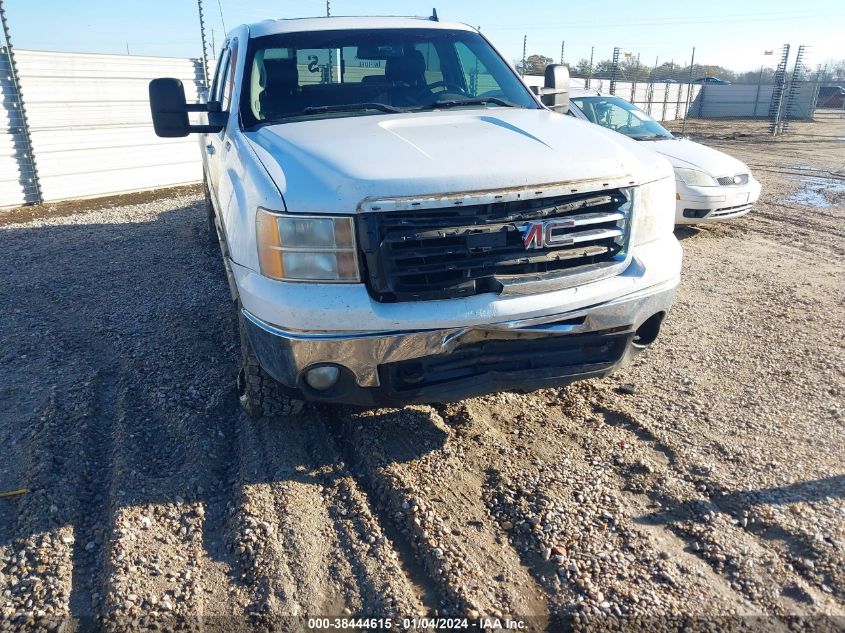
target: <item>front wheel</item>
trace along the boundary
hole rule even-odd
[[[237,380],[237,386],[240,405],[251,418],[290,416],[302,410],[303,402],[291,398],[282,392],[281,385],[261,368],[247,335],[244,318],[239,312],[238,316],[241,348],[241,363]]]

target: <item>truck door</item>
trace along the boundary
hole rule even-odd
[[[232,145],[229,139],[230,130],[228,114],[232,106],[231,99],[237,55],[237,40],[227,41],[221,53],[217,66],[214,79],[208,100],[219,103],[221,112],[210,116],[221,117],[228,122],[220,132],[202,135],[202,149],[204,165],[208,180],[209,190],[219,213],[223,213],[228,202],[227,196],[231,193],[231,187],[225,184],[225,169],[227,154]]]

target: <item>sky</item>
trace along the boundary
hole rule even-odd
[[[845,58],[845,3],[841,0],[808,0],[798,3],[781,0],[712,0],[705,2],[634,0],[612,0],[569,2],[558,0],[501,1],[435,0],[392,2],[381,0],[330,0],[332,15],[430,15],[434,4],[441,19],[468,23],[479,28],[510,60],[522,59],[523,37],[528,36],[528,54],[538,53],[560,60],[561,42],[565,42],[564,60],[573,63],[590,56],[591,47],[595,47],[595,60],[609,59],[615,46],[640,57],[643,63],[666,62],[687,63],[694,45],[696,63],[722,65],[738,72],[776,65],[781,45],[791,43],[793,55],[799,44],[809,45],[806,63],[812,68],[826,61]],[[4,0],[14,47],[21,49],[187,57],[201,56],[197,0]],[[226,28],[270,18],[326,15],[326,0],[203,0],[209,37],[219,44]],[[774,55],[763,55],[766,50],[774,50]]]

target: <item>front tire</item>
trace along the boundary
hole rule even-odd
[[[241,363],[237,380],[237,386],[240,405],[251,418],[258,419],[264,417],[282,417],[292,415],[302,410],[303,403],[284,394],[279,383],[263,370],[252,347],[247,334],[243,316],[239,312],[238,316],[241,347]]]

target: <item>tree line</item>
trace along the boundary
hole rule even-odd
[[[743,83],[772,82],[775,70],[769,67],[743,72],[734,71],[718,65],[694,64],[692,68],[688,65],[677,64],[672,61],[650,66],[633,57],[625,57],[619,60],[619,69],[616,78],[623,81],[650,82],[683,82],[702,77],[712,76],[734,83]],[[803,67],[798,74],[801,79],[828,83],[845,82],[845,59],[812,68]],[[611,58],[593,62],[592,73],[590,73],[590,59],[582,58],[576,64],[565,63],[574,77],[590,76],[600,79],[610,79],[613,75],[613,64]],[[524,68],[522,60],[516,61],[514,65],[521,74],[542,75],[547,65],[557,62],[551,58],[536,53],[526,57]],[[788,71],[791,75],[793,65],[789,64]]]

